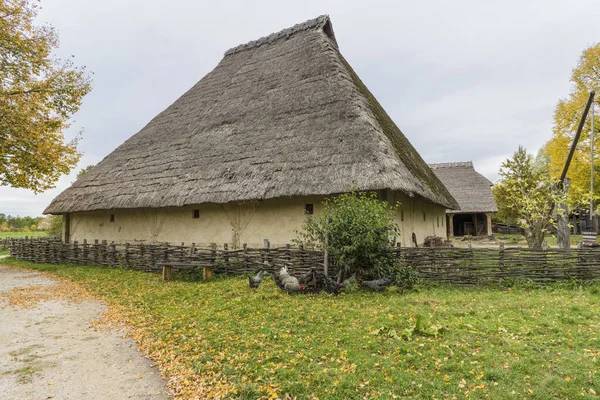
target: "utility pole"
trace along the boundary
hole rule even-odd
[[[591,196],[590,201],[590,208],[589,210],[590,220],[593,226],[594,206],[593,208],[594,198],[594,138],[595,134],[594,129],[594,106],[592,102],[591,111],[591,169],[590,193]]]
[[[568,193],[569,182],[567,180],[566,176],[574,154],[589,112],[594,100],[595,92],[591,90],[585,108],[583,112],[576,132],[559,181],[557,186],[557,190],[561,191],[564,196],[559,203],[552,206],[549,216],[556,210],[556,214],[558,229],[557,236],[559,248],[570,248],[567,207],[566,202],[566,197]],[[594,207],[592,200],[590,203],[590,208]],[[594,243],[596,240],[596,234],[594,231]],[[562,211],[556,209],[561,207]]]

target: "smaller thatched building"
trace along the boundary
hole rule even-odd
[[[475,236],[492,234],[492,214],[499,211],[491,190],[492,182],[476,171],[471,161],[467,162],[458,162],[429,164],[433,171],[442,182],[459,204],[459,210],[447,210],[447,222],[448,236],[458,236],[471,235]]]

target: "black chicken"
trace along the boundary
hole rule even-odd
[[[264,277],[265,272],[266,271],[262,270],[258,272],[256,276],[252,277],[249,277],[249,287],[252,288],[258,288],[260,285],[262,281],[263,275]]]
[[[311,268],[311,270],[309,271],[304,275],[298,278],[300,284],[302,284],[307,287],[316,287],[318,283],[318,276],[316,271],[315,268]]]
[[[362,281],[363,286],[375,291],[380,292],[384,290],[390,285],[394,282],[393,278],[387,277],[384,278],[375,280],[367,281]]]
[[[337,281],[325,276],[324,275],[323,284],[323,290],[326,292],[331,294],[338,295],[341,290],[342,288],[343,290],[344,284],[342,283],[338,283]]]
[[[281,289],[284,289],[282,280],[279,274],[279,272],[275,272],[273,273],[272,274],[275,284]]]

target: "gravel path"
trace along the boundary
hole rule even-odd
[[[168,399],[166,384],[150,360],[143,358],[133,341],[122,337],[122,333],[95,329],[89,324],[104,312],[106,306],[97,301],[72,302],[64,300],[45,300],[32,308],[12,307],[4,300],[0,300],[0,398],[15,400],[65,400],[96,399],[100,400],[133,399]],[[56,281],[42,274],[0,266],[0,296],[16,288],[57,285]]]

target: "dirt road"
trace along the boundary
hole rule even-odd
[[[0,398],[13,400],[86,399],[114,400],[119,399],[169,399],[166,383],[150,360],[143,358],[133,341],[122,337],[122,333],[95,329],[89,324],[100,316],[106,308],[101,302],[89,300],[78,302],[52,297],[48,297],[28,308],[8,301],[9,295],[19,299],[14,293],[26,293],[30,290],[51,290],[58,282],[42,274],[14,269],[0,265]]]

